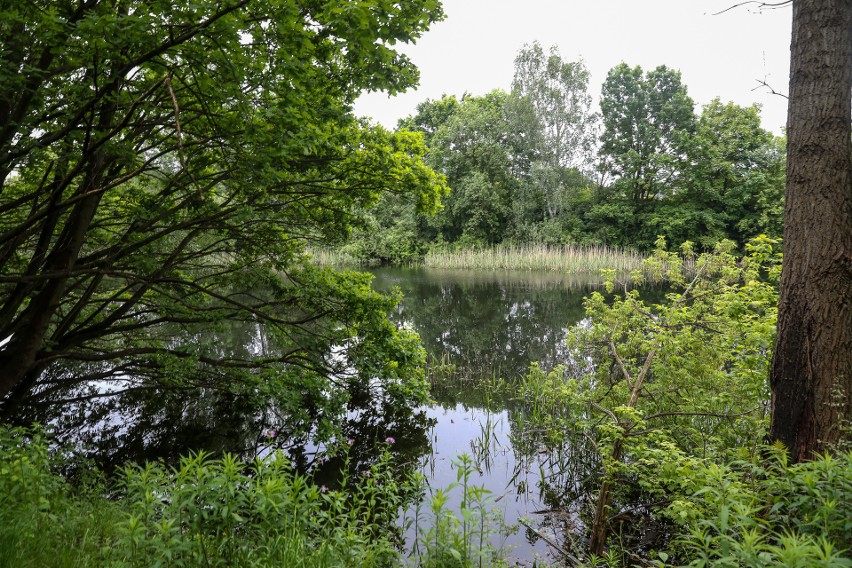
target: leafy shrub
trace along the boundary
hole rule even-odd
[[[689,519],[671,552],[696,568],[713,567],[852,567],[852,452],[820,456],[816,460],[790,465],[784,447],[764,447],[763,456],[722,465],[707,463],[694,472],[693,481],[699,488],[689,500],[672,503],[671,510],[687,511]],[[663,561],[669,559],[669,554],[662,554]]]
[[[285,566],[293,568],[323,566],[386,566],[398,559],[397,539],[394,527],[405,496],[415,489],[413,480],[397,482],[387,457],[361,478],[345,486],[346,490],[327,490],[294,471],[280,452],[248,464],[229,455],[217,460],[201,453],[185,457],[174,470],[157,463],[124,467],[109,495],[102,483],[71,484],[54,471],[65,459],[38,430],[0,429],[0,565],[19,567],[78,566],[154,567],[159,566]]]

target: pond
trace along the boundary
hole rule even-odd
[[[342,457],[320,458],[322,449],[307,443],[286,443],[296,467],[313,473],[318,483],[334,485],[345,463],[353,472],[363,471],[377,460],[376,443],[391,438],[396,461],[422,470],[432,492],[458,481],[458,456],[469,455],[469,483],[489,490],[489,502],[500,512],[506,524],[520,527],[506,538],[491,538],[509,559],[528,566],[536,555],[552,558],[553,551],[542,539],[560,542],[571,527],[579,523],[592,478],[594,458],[569,444],[555,445],[525,426],[525,407],[518,395],[518,382],[533,361],[548,370],[566,359],[564,339],[568,327],[584,318],[583,298],[602,283],[598,278],[577,278],[555,273],[461,271],[426,269],[381,268],[373,270],[376,291],[400,290],[405,295],[392,316],[398,324],[417,330],[430,357],[430,376],[434,405],[417,409],[366,406],[352,409],[343,428],[344,439],[352,442],[345,462]],[[98,464],[108,472],[122,462],[160,459],[170,463],[189,451],[261,455],[280,442],[269,438],[266,410],[215,391],[191,399],[157,391],[126,393],[98,406],[78,406],[59,416],[36,408],[26,409],[18,421],[51,424],[62,440],[94,449]],[[257,328],[236,327],[214,341],[248,349],[257,339]],[[459,507],[461,495],[453,492],[446,506]]]
[[[524,431],[524,406],[518,395],[518,382],[533,361],[547,370],[565,360],[564,339],[568,327],[584,318],[583,298],[602,283],[596,278],[582,279],[554,273],[454,271],[450,270],[385,268],[374,270],[374,288],[383,292],[398,287],[405,295],[394,316],[399,324],[409,326],[418,332],[429,355],[439,366],[431,375],[434,405],[424,411],[433,424],[430,431],[431,452],[422,462],[431,489],[445,488],[458,479],[458,456],[465,454],[471,456],[470,484],[485,487],[507,525],[523,524],[505,539],[491,538],[515,562],[529,565],[535,556],[553,558],[554,552],[542,538],[561,543],[567,528],[579,522],[578,514],[587,493],[582,482],[588,480],[592,457],[578,455],[570,446],[554,447],[535,432]],[[451,505],[459,506],[460,495],[456,495]]]

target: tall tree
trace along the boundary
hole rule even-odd
[[[511,143],[513,138],[505,109],[507,94],[499,89],[481,96],[465,95],[456,105],[453,97],[418,105],[418,115],[407,120],[411,123],[424,125],[436,117],[443,117],[442,122],[428,137],[429,151],[427,161],[435,170],[444,174],[452,190],[444,202],[444,209],[428,222],[444,240],[453,242],[463,238],[471,244],[500,242],[504,237],[511,212],[511,197],[516,180],[511,174],[513,157]]]
[[[715,99],[703,108],[688,146],[689,159],[682,169],[682,182],[675,193],[664,203],[655,216],[655,224],[670,243],[680,243],[690,240],[708,248],[720,240],[727,238],[742,245],[759,234],[768,234],[780,238],[783,209],[784,175],[784,155],[780,140],[762,128],[758,106],[742,107]]]
[[[532,168],[539,173],[530,181],[544,198],[547,217],[552,220],[560,214],[563,201],[565,169],[583,170],[588,163],[594,136],[593,130],[595,117],[590,110],[591,98],[587,91],[589,74],[583,63],[564,61],[554,45],[546,55],[538,41],[523,47],[516,56],[511,105],[512,113],[518,123],[525,126],[521,131],[535,151],[537,166]]]
[[[622,63],[610,70],[603,85],[600,105],[603,130],[600,142],[600,169],[613,179],[611,186],[603,190],[600,201],[590,212],[590,219],[608,239],[620,244],[651,248],[658,234],[656,223],[649,220],[663,198],[670,196],[682,181],[682,173],[688,159],[689,138],[695,127],[694,104],[681,80],[680,73],[662,65],[646,73],[638,66],[632,68]]]
[[[772,392],[772,414],[770,437],[787,445],[796,460],[806,459],[851,435],[849,421],[852,416],[852,137],[852,3],[848,0],[793,0],[791,63],[787,134],[787,177],[784,228],[784,261],[780,288],[778,332],[770,377]]]
[[[661,66],[644,74],[640,66],[632,68],[622,62],[609,72],[602,89],[601,108],[603,127],[600,152],[605,170],[616,178],[616,183],[634,204],[640,205],[659,197],[672,188],[686,156],[688,138],[695,128],[694,104],[681,80],[680,72]]]
[[[415,39],[442,14],[438,1],[386,2],[235,0],[200,2],[185,0],[35,0],[2,4],[0,15],[0,292],[0,402],[7,410],[25,399],[56,399],[56,388],[81,386],[89,379],[110,380],[119,388],[212,388],[289,397],[293,415],[330,399],[328,379],[341,385],[378,377],[399,384],[405,376],[377,355],[380,350],[409,370],[419,352],[410,338],[399,334],[380,313],[389,306],[370,292],[366,278],[320,271],[302,260],[301,247],[307,239],[343,235],[383,190],[416,191],[421,208],[433,208],[444,181],[422,164],[423,140],[412,133],[393,134],[354,119],[350,106],[363,89],[398,91],[416,82],[416,68],[388,45]],[[234,350],[203,341],[207,328],[228,322],[261,327],[271,342]],[[76,398],[110,393],[76,391]],[[332,346],[344,352],[331,357]]]

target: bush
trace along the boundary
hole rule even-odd
[[[690,561],[689,566],[698,568],[711,567],[850,567],[852,563],[852,451],[833,456],[823,455],[812,461],[792,465],[788,463],[786,449],[775,446],[762,449],[766,457],[733,462],[727,465],[707,464],[695,472],[694,479],[699,488],[689,501],[672,503],[671,510],[686,511],[689,519],[680,537],[676,540],[673,554]]]
[[[286,566],[292,568],[322,566],[386,566],[398,559],[395,527],[404,496],[416,487],[414,483],[395,481],[388,456],[367,474],[338,492],[314,485],[307,477],[294,472],[280,452],[248,464],[229,455],[217,460],[201,453],[185,457],[174,470],[157,463],[124,467],[110,493],[97,481],[73,485],[55,471],[69,456],[55,451],[39,430],[1,429],[0,438],[0,565],[17,567],[76,566],[223,566]]]

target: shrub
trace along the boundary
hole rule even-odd
[[[90,482],[74,486],[54,471],[68,456],[54,450],[40,430],[1,429],[0,438],[0,565],[19,567],[80,566],[154,567],[159,566],[286,566],[291,567],[386,566],[398,559],[396,521],[405,496],[414,489],[415,480],[395,481],[388,455],[362,478],[344,485],[345,490],[327,490],[292,470],[286,458],[279,453],[248,463],[227,455],[218,460],[201,453],[182,458],[178,467],[172,469],[157,463],[124,467],[109,494],[102,483]]]
[[[790,465],[784,447],[763,448],[762,456],[725,465],[707,464],[697,469],[693,477],[698,489],[690,499],[673,503],[670,508],[675,511],[686,511],[689,522],[685,524],[672,552],[696,568],[713,567],[852,567],[852,452],[819,456],[816,460]],[[668,560],[670,555],[662,554],[663,560]]]

